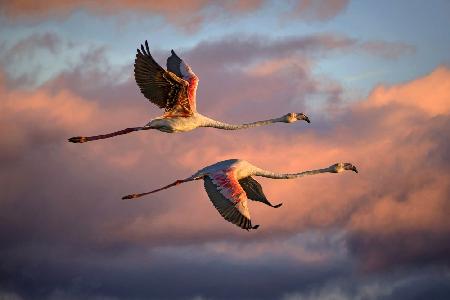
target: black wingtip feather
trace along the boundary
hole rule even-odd
[[[150,52],[147,40],[145,42],[146,49],[149,54]]]
[[[254,229],[258,229],[260,225],[255,225],[251,228]]]
[[[280,203],[271,207],[276,208],[278,208],[282,206],[283,204],[284,203]]]
[[[246,228],[245,224],[246,222],[246,217],[245,219],[242,215],[241,217],[241,221],[240,219],[239,226],[242,228]]]

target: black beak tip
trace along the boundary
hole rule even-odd
[[[307,122],[307,123],[311,123],[309,117],[303,113],[298,113],[300,114],[297,114],[299,120],[303,120]]]
[[[82,143],[86,140],[82,139],[84,138],[82,137],[76,136],[78,137],[72,137],[68,139],[69,142],[76,143]]]

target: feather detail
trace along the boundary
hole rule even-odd
[[[234,170],[230,169],[229,170],[219,171],[204,177],[204,183],[205,189],[212,203],[222,216],[226,220],[234,224],[243,229],[249,230],[254,228],[256,226],[252,226],[250,214],[248,207],[246,194],[240,185],[234,174]]]
[[[269,206],[276,208],[281,207],[282,203],[275,205],[269,202],[264,193],[261,185],[253,178],[249,176],[250,177],[243,178],[239,180],[239,183],[245,192],[248,199],[261,202]]]
[[[135,80],[144,96],[157,106],[165,109],[166,113],[170,113],[172,116],[181,115],[192,115],[195,110],[195,101],[190,100],[191,90],[190,83],[173,72],[164,70],[154,59],[151,55],[147,41],[145,41],[145,49],[143,44],[137,51],[134,67]]]

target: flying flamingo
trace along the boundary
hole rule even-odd
[[[134,66],[134,71],[135,79],[141,91],[149,100],[160,108],[165,108],[165,114],[152,120],[146,125],[142,127],[133,127],[107,134],[86,137],[80,136],[70,138],[69,141],[75,143],[81,143],[95,140],[104,139],[141,130],[156,129],[160,131],[169,133],[189,131],[199,127],[212,127],[227,130],[235,130],[267,125],[279,122],[292,123],[299,120],[303,120],[309,123],[309,119],[304,113],[290,113],[278,118],[237,125],[222,122],[214,120],[202,115],[196,111],[196,92],[199,79],[192,71],[189,65],[178,57],[172,49],[171,55],[167,60],[167,71],[162,68],[151,56],[147,41],[145,41],[145,49],[141,43],[141,50],[137,49],[137,53]]]
[[[292,179],[309,175],[313,175],[323,173],[340,173],[346,170],[350,170],[358,173],[356,167],[349,163],[337,163],[326,168],[290,174],[272,172],[261,169],[244,160],[236,159],[230,159],[213,164],[202,169],[186,179],[178,180],[166,186],[149,192],[124,196],[122,199],[132,199],[140,197],[166,189],[185,182],[202,179],[204,180],[204,187],[210,199],[223,218],[241,228],[246,230],[257,229],[260,225],[252,225],[250,214],[247,202],[248,199],[261,202],[275,208],[281,207],[282,203],[274,205],[269,202],[263,192],[261,185],[251,176],[259,176],[276,179]]]

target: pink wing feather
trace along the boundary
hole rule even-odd
[[[259,228],[259,225],[252,226],[249,209],[248,208],[248,202],[246,194],[236,178],[233,169],[228,169],[226,170],[221,170],[204,177],[204,181],[205,189],[209,197],[213,204],[222,216],[228,221],[246,230]]]
[[[167,70],[173,73],[184,80],[188,83],[187,92],[187,104],[184,98],[179,100],[178,109],[167,113],[166,116],[169,117],[173,115],[183,115],[185,112],[188,116],[196,111],[196,93],[198,85],[199,79],[189,66],[172,50],[171,55],[167,60]],[[179,112],[180,108],[182,108],[182,113]]]

